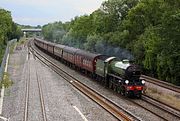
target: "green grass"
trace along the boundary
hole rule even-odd
[[[5,88],[9,88],[7,87],[12,86],[13,82],[11,81],[8,73],[6,72],[4,72],[3,78],[0,84],[1,87],[1,89],[3,84]]]
[[[15,46],[16,48],[16,43],[13,43],[10,47],[10,53],[11,55],[14,51]]]
[[[0,47],[0,65],[1,67],[1,63],[4,56],[5,50],[7,48],[3,47]]]
[[[23,37],[19,40],[18,45],[22,45],[26,42],[26,38]]]

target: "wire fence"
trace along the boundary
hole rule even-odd
[[[11,45],[17,41],[17,39],[12,39],[14,40],[9,41],[7,45],[6,50],[4,54],[2,62],[0,68],[0,81],[3,79],[4,71],[6,63],[7,57],[10,52],[10,49]]]

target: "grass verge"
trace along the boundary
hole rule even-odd
[[[23,37],[19,40],[18,45],[24,45],[25,41],[26,43],[26,38]]]
[[[1,89],[3,84],[5,88],[9,88],[7,87],[12,86],[13,82],[11,81],[8,73],[6,72],[4,72],[3,79],[0,83]]]
[[[180,100],[180,96],[179,98],[177,95],[175,95],[169,93],[165,93],[160,91],[155,88],[147,88],[146,92],[146,96],[147,95],[151,97],[167,104],[172,106],[173,107],[180,109],[180,102],[179,104]]]

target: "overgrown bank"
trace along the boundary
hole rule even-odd
[[[95,11],[89,15],[85,15],[77,17],[75,17],[72,21],[64,23],[60,22],[51,23],[43,26],[43,34],[46,39],[55,42],[84,49],[90,51],[94,52],[98,52],[108,54],[116,54],[121,58],[125,58],[134,59],[136,63],[140,65],[144,68],[143,72],[150,75],[177,85],[180,85],[180,40],[180,4],[179,0],[123,0],[110,0],[103,2],[99,9]]]
[[[1,64],[3,56],[4,56],[4,54],[8,40],[15,39],[13,38],[19,39],[21,35],[22,34],[20,29],[17,25],[17,24],[12,21],[11,12],[4,9],[0,8],[0,64]]]

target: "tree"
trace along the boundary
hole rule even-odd
[[[6,47],[5,47],[7,43],[7,41],[12,39],[15,38],[19,38],[20,34],[20,32],[17,26],[12,20],[11,13],[8,11],[1,8],[0,9],[0,63],[1,63],[3,55],[4,55],[4,52]]]
[[[71,26],[73,38],[74,36],[75,38],[76,39],[78,43],[85,43],[85,41],[88,35],[92,34],[93,32],[93,28],[94,30],[93,25],[92,18],[90,16],[87,15],[81,16],[77,18],[72,26]]]
[[[95,45],[100,41],[100,42],[104,39],[99,35],[90,35],[88,36],[86,41],[87,41],[84,45],[85,50],[92,52],[96,52],[96,50],[97,50]]]
[[[0,9],[0,44],[6,44],[8,39],[8,38],[7,34],[11,32],[12,26],[12,22],[11,13],[10,12],[3,9]]]
[[[135,62],[143,67],[143,72],[152,76],[158,77],[158,78],[175,84],[180,85],[180,45],[180,4],[179,0],[108,0],[103,2],[99,9],[98,9],[89,15],[78,16],[69,22],[65,23],[53,23],[43,26],[43,33],[45,38],[52,40],[56,39],[59,43],[84,49],[95,52],[106,54],[112,54],[109,56],[117,56],[121,58],[133,58],[131,54],[132,52],[135,57]]]
[[[65,27],[61,21],[57,22],[51,23],[48,24],[43,26],[42,31],[43,34],[45,39],[46,39],[53,42],[56,41],[59,43],[61,43],[62,39],[64,35],[65,33],[66,35],[66,32],[64,28]]]

